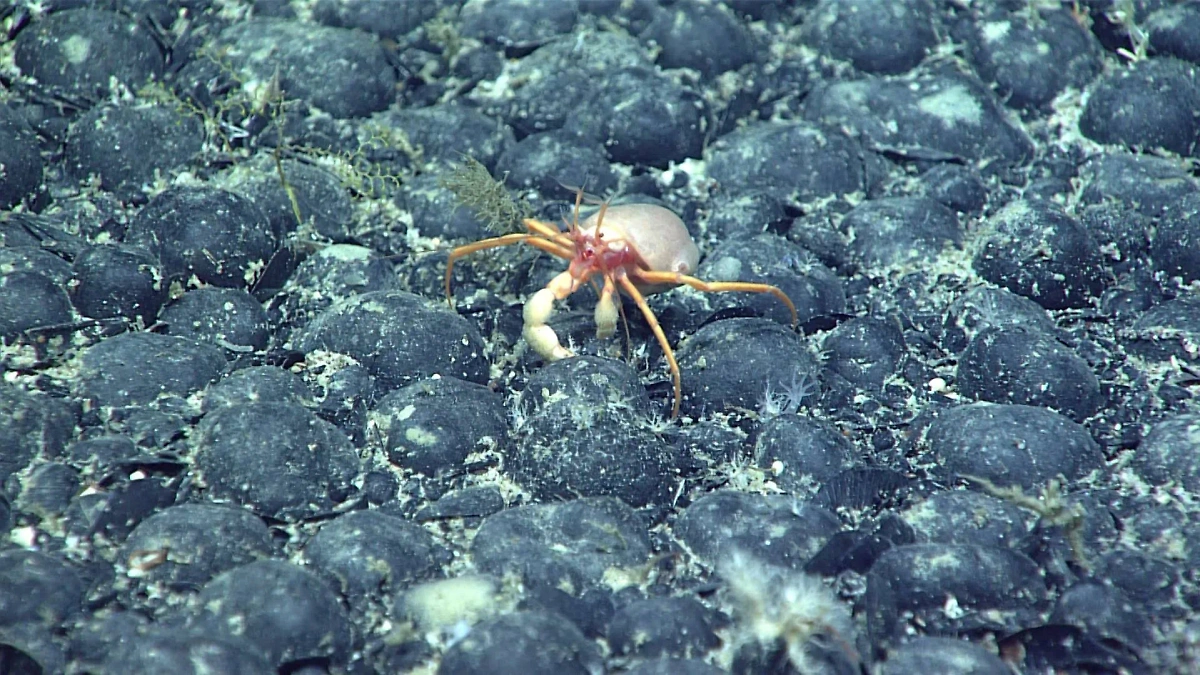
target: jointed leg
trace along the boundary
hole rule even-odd
[[[447,300],[451,302],[451,283],[453,267],[458,259],[475,252],[524,242],[539,249],[557,256],[568,259],[572,258],[574,254],[572,249],[561,243],[547,240],[539,231],[534,233],[515,233],[481,240],[460,246],[451,250],[447,262],[444,283]],[[537,221],[526,221],[527,227],[530,222],[546,227]]]
[[[535,234],[550,240],[562,247],[569,253],[563,257],[569,258],[573,257],[574,251],[574,245],[569,235],[550,224],[530,218],[523,221],[524,226],[526,227],[530,234]]]
[[[597,329],[596,334],[597,339],[606,339],[612,336],[615,331],[618,315],[618,309],[615,298],[616,289],[611,275],[605,277],[603,287],[600,291],[594,314]]]
[[[747,282],[708,282],[695,277],[673,272],[662,272],[639,270],[633,273],[637,280],[652,284],[663,284],[686,285],[703,292],[740,292],[769,293],[781,301],[788,309],[791,315],[793,328],[798,324],[798,316],[795,306],[788,296],[779,288],[770,284]]]
[[[679,367],[665,334],[653,312],[647,304],[644,296],[626,276],[621,276],[616,279],[623,290],[632,298],[639,308],[655,336],[666,357],[672,375],[674,391],[674,401],[672,409],[672,418],[678,417],[681,398],[681,376]]]
[[[523,314],[524,320],[523,335],[529,345],[546,360],[551,362],[574,356],[573,352],[562,346],[553,330],[547,323],[553,312],[555,302],[566,298],[578,288],[586,279],[576,280],[569,271],[564,271],[555,277],[545,288],[541,289],[528,299],[524,307]]]

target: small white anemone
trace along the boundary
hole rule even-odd
[[[816,394],[818,387],[815,377],[811,377],[807,372],[794,372],[789,384],[782,386],[782,389],[776,389],[769,378],[763,395],[759,402],[758,412],[761,417],[765,419],[797,413],[805,400]]]

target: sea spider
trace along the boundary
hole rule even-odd
[[[523,337],[536,352],[549,362],[574,356],[573,352],[562,345],[548,322],[556,301],[565,299],[587,282],[602,279],[594,315],[599,339],[612,336],[615,330],[620,309],[613,296],[622,291],[634,301],[654,334],[668,362],[674,385],[673,418],[679,414],[681,391],[680,371],[669,341],[644,296],[684,284],[703,292],[742,292],[769,293],[785,304],[791,314],[793,327],[797,324],[797,312],[791,300],[775,285],[736,281],[710,282],[691,276],[699,261],[699,252],[681,219],[670,210],[653,204],[632,204],[610,205],[607,201],[599,202],[599,209],[580,224],[579,217],[585,194],[577,189],[572,220],[564,220],[567,230],[531,218],[523,221],[527,232],[493,237],[454,248],[449,255],[445,277],[446,296],[451,301],[451,272],[457,259],[480,250],[524,243],[569,261],[569,267],[544,286],[525,303]]]

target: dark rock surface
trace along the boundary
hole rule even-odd
[[[0,6],[12,55],[0,118],[0,670],[22,673],[697,673],[1194,673],[1200,665],[1200,299],[1200,4],[1194,1],[532,0],[53,0]],[[660,205],[680,216],[682,231],[639,220],[618,231],[612,210],[600,243],[571,227],[604,203]],[[640,291],[595,314],[606,275],[630,274]],[[527,318],[576,356],[550,362],[524,340]],[[524,303],[569,268],[572,286],[550,314]],[[657,257],[685,263],[652,271],[696,276],[640,278],[638,264]],[[678,372],[681,416],[671,416]]]

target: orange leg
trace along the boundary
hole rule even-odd
[[[573,252],[574,244],[568,234],[547,223],[533,219],[525,219],[523,222],[530,234],[538,235],[550,240],[554,243],[569,249]],[[564,257],[573,257],[569,255]]]
[[[541,250],[569,260],[574,256],[574,249],[556,241],[551,240],[539,231],[535,233],[517,233],[481,240],[460,246],[451,250],[448,258],[444,281],[447,300],[452,303],[451,288],[452,271],[455,263],[458,259],[475,252],[524,242]],[[526,221],[526,225],[535,230],[529,223],[534,223],[548,231],[553,229],[537,221]],[[554,230],[558,235],[563,234]]]
[[[624,275],[618,275],[616,279],[623,291],[631,297],[639,308],[655,336],[666,357],[672,375],[674,390],[674,401],[672,409],[672,419],[678,417],[681,399],[681,376],[679,367],[665,334],[655,315],[646,302],[645,298],[630,279]]]
[[[798,316],[796,308],[788,296],[776,286],[762,283],[742,282],[709,282],[690,276],[674,272],[662,272],[642,270],[638,270],[629,272],[636,280],[652,284],[663,284],[686,285],[703,292],[740,292],[769,293],[781,301],[788,309],[791,315],[793,329],[798,323]]]

